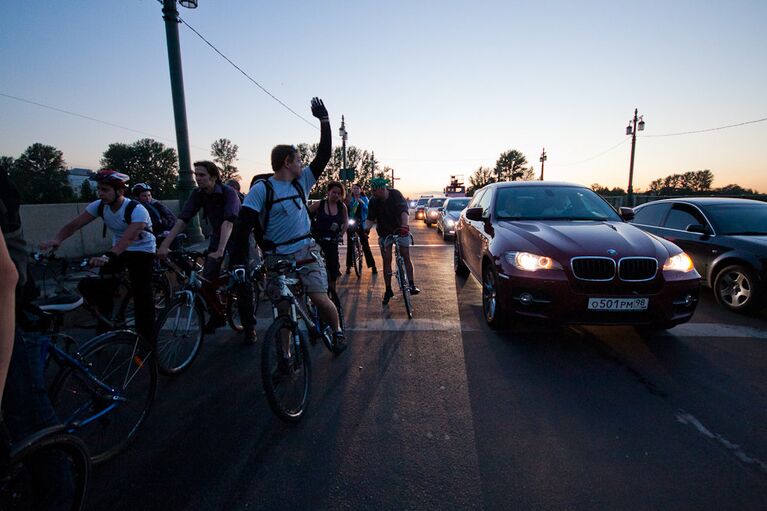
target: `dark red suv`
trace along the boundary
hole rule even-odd
[[[700,276],[687,255],[673,243],[647,233],[627,223],[633,213],[630,209],[622,210],[623,218],[602,198],[586,187],[565,183],[535,182],[507,182],[491,184],[476,192],[468,208],[463,211],[457,224],[454,263],[456,273],[466,276],[470,272],[482,285],[483,310],[486,321],[495,329],[511,318],[539,319],[568,324],[635,325],[655,329],[670,328],[691,319],[698,302]]]

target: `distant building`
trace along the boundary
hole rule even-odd
[[[83,182],[87,180],[91,176],[95,174],[94,170],[82,168],[71,168],[68,172],[67,179],[76,196],[80,194]]]

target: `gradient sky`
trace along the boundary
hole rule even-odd
[[[304,1],[200,0],[197,10],[178,9],[187,21],[274,95],[310,120],[309,99],[322,96],[330,112],[335,144],[342,113],[346,116],[350,144],[374,151],[380,163],[394,167],[401,180],[396,184],[406,195],[442,189],[451,173],[469,176],[479,165],[493,166],[502,150],[520,149],[540,172],[538,158],[544,146],[547,152],[546,179],[627,187],[630,142],[597,156],[625,139],[624,129],[636,106],[646,119],[646,136],[711,128],[767,117],[767,4],[764,0],[717,2],[681,1],[604,2],[424,1]],[[164,30],[160,5],[154,0],[69,0],[65,2],[4,0],[0,5],[0,93],[17,96],[144,132],[176,147]],[[283,108],[236,71],[185,26],[180,26],[192,159],[209,158],[209,145],[217,138],[227,137],[240,146],[239,166],[244,178],[269,169],[269,152],[276,143],[317,142],[319,132]],[[711,169],[717,186],[732,183],[767,191],[766,122],[708,133],[668,137],[638,138],[634,187],[645,188],[652,179],[692,170]],[[132,142],[145,136],[0,97],[0,155],[17,156],[34,141],[60,148],[68,165],[95,168],[109,142]]]

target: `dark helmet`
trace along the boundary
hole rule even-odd
[[[118,187],[125,187],[130,179],[128,175],[116,171],[111,169],[103,169],[90,177],[89,179],[98,183],[103,183]]]
[[[135,196],[147,191],[152,191],[152,189],[150,185],[146,183],[139,183],[135,185],[134,185],[132,189],[132,194]]]

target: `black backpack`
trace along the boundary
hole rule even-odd
[[[300,211],[302,203],[306,209],[306,198],[303,189],[296,178],[291,183],[298,194],[274,200],[274,189],[272,183],[267,179],[259,179],[252,185],[255,186],[260,182],[264,183],[266,193],[264,207],[261,213],[260,218],[262,228],[262,232],[266,235],[271,210],[274,203],[288,200],[292,200],[296,206]],[[275,247],[294,243],[301,240],[311,237],[311,231],[301,236],[285,241],[277,243],[271,242]]]
[[[126,206],[124,210],[124,219],[125,223],[129,225],[131,224],[132,214],[135,209],[139,204],[139,202],[131,199],[125,199],[130,201]],[[104,215],[105,204],[101,200],[98,206],[97,216],[103,219]],[[104,222],[102,230],[102,237],[106,237],[107,228]],[[151,229],[147,226],[145,226],[144,231],[153,234]],[[151,217],[151,211],[150,213],[150,219]]]

